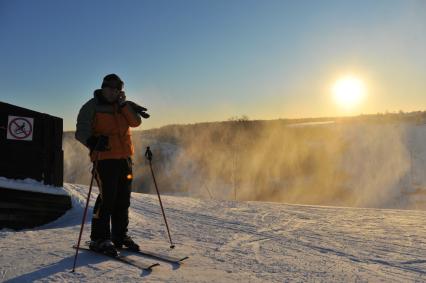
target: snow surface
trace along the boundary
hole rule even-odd
[[[38,228],[16,232],[8,230],[0,230],[0,281],[14,282],[248,282],[426,282],[426,211],[419,211],[310,206],[255,202],[210,201],[183,197],[164,196],[163,201],[176,248],[173,253],[191,257],[180,266],[163,262],[151,272],[142,272],[138,269],[89,252],[80,251],[76,273],[70,273],[75,252],[71,247],[77,239],[88,186],[65,184],[64,188],[73,197],[73,208],[56,221]],[[169,247],[157,196],[133,193],[130,214],[130,234],[146,248],[166,251]],[[83,241],[89,238],[90,224],[88,219],[85,226]],[[150,261],[154,260],[134,255],[135,259]],[[94,193],[90,201],[93,206],[95,198]]]
[[[5,188],[24,191],[29,191],[34,192],[51,194],[58,195],[69,195],[62,187],[57,187],[49,185],[46,185],[42,182],[40,182],[30,178],[22,179],[24,180],[18,179],[9,179],[4,177],[0,177],[0,188]]]

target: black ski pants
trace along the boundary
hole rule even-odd
[[[132,173],[132,162],[129,157],[128,159],[115,159],[99,160],[95,171],[95,175],[99,189],[99,193],[94,207],[93,214],[90,240],[109,239],[121,241],[127,233],[127,229],[129,222],[129,211],[131,191]]]

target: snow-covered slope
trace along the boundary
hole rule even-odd
[[[70,273],[75,252],[71,247],[77,239],[87,188],[79,185],[65,184],[65,188],[73,197],[74,208],[54,222],[37,229],[18,232],[4,230],[0,232],[0,281],[15,282],[175,282],[359,282],[416,282],[426,281],[426,211],[365,209],[292,205],[274,203],[211,201],[180,197],[164,196],[163,200],[172,234],[176,247],[174,253],[191,256],[181,267],[163,262],[150,273],[140,271],[133,267],[84,251],[80,252],[76,273]],[[161,250],[169,249],[158,200],[155,195],[133,194],[130,221],[131,234],[144,247]],[[88,240],[90,224],[88,220],[83,237]],[[152,261],[151,259],[132,256],[140,260]],[[90,201],[93,205],[95,194]]]

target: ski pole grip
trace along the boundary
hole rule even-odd
[[[148,146],[145,153],[145,157],[150,161],[152,160],[152,157],[153,155],[151,151],[149,146]]]

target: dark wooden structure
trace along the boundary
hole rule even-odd
[[[11,179],[33,179],[54,187],[63,187],[63,156],[62,143],[63,123],[62,119],[6,103],[0,102],[0,177]],[[58,188],[58,193],[52,193],[52,188],[43,192],[34,192],[30,188],[17,190],[4,184],[0,189],[0,228],[11,228],[16,229],[29,228],[50,222],[60,216],[71,207],[71,200],[69,196],[60,193],[62,189]]]
[[[41,181],[48,185],[63,186],[63,161],[62,138],[63,124],[62,119],[2,102],[0,102],[0,176],[15,179],[21,179],[30,178]],[[33,118],[32,136],[32,140],[7,139],[8,132],[12,131],[9,120],[11,116],[28,117]]]
[[[71,201],[69,196],[65,195],[44,193],[11,189],[5,188],[0,188],[0,229],[5,228],[18,229],[27,228],[31,228],[48,223],[63,215],[65,211],[71,208]]]

